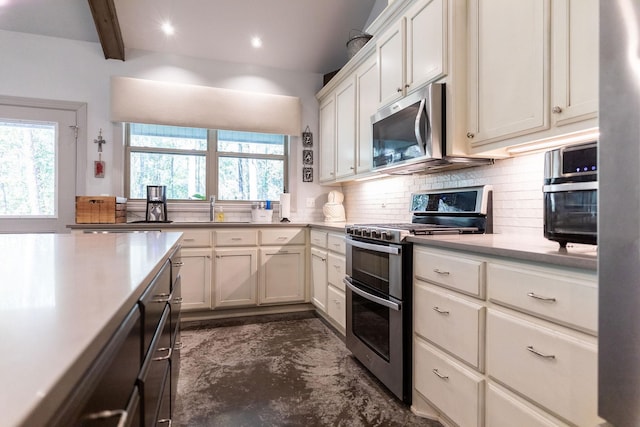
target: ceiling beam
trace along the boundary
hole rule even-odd
[[[88,0],[101,45],[104,53],[105,59],[114,59],[125,60],[125,52],[124,45],[117,17],[115,6],[113,0]]]

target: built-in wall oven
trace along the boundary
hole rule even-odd
[[[568,242],[590,244],[597,244],[597,192],[598,188],[597,169],[597,142],[591,142],[583,144],[559,148],[545,153],[544,178],[543,194],[544,198],[544,236],[548,239],[558,242],[564,248]]]
[[[411,208],[413,215],[411,223],[383,224],[362,224],[346,226],[346,275],[345,279],[347,306],[346,345],[356,358],[394,394],[405,403],[411,403],[412,351],[412,314],[413,310],[412,287],[413,258],[412,243],[407,240],[407,236],[443,233],[483,233],[490,230],[491,225],[488,214],[490,207],[490,186],[475,187],[419,193],[411,195]]]

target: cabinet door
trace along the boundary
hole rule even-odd
[[[356,109],[355,104],[355,77],[350,77],[337,88],[336,97],[336,178],[341,178],[353,175],[355,174],[355,138],[356,134],[355,127],[355,113]]]
[[[370,59],[360,66],[356,73],[357,99],[357,142],[356,173],[358,174],[366,172],[370,170],[372,165],[372,129],[371,116],[376,113],[378,106],[378,70],[376,56],[372,55]]]
[[[258,252],[257,248],[237,248],[235,249],[225,248],[214,250],[215,290],[215,307],[226,307],[255,305],[257,302],[257,262]]]
[[[404,37],[405,19],[401,20],[380,37],[376,45],[377,53],[379,76],[379,105],[385,105],[402,97],[404,93]]]
[[[327,312],[330,318],[334,320],[341,328],[344,333],[346,326],[346,297],[344,291],[337,289],[332,286],[328,286],[327,291]]]
[[[549,0],[479,0],[469,3],[469,42],[468,59],[469,69],[468,137],[473,149],[491,142],[548,128],[549,60],[548,44],[549,34]]]
[[[311,248],[312,288],[311,286],[312,294],[312,303],[319,309],[326,313],[327,291],[327,252],[316,248]]]
[[[183,248],[181,252],[183,265],[180,272],[182,284],[182,296],[183,300],[182,305],[182,310],[192,310],[211,309],[211,249]]]
[[[320,106],[319,113],[320,128],[319,141],[320,165],[319,180],[323,182],[335,180],[335,163],[336,123],[336,107],[335,98],[332,93]]]
[[[447,2],[443,0],[422,0],[406,13],[406,84],[407,90],[412,90],[427,82],[441,77],[446,74],[447,30]]]
[[[598,109],[598,74],[599,59],[597,54],[599,42],[599,13],[597,0],[553,0],[552,5],[552,61],[553,67],[552,90],[552,119],[555,125],[560,125],[590,118],[596,117]]]
[[[304,301],[305,297],[304,269],[305,265],[305,246],[283,246],[281,247],[269,247],[260,249],[260,287],[259,300],[260,304],[291,302],[300,302]]]

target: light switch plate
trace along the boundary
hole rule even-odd
[[[309,208],[315,208],[315,199],[313,198],[307,198],[306,201],[306,207]]]

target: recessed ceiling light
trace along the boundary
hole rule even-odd
[[[175,29],[172,24],[168,21],[166,21],[162,24],[161,28],[164,33],[169,36],[174,34],[175,33]]]
[[[251,45],[255,48],[260,48],[262,45],[262,41],[260,37],[256,36],[253,36],[251,40]]]

